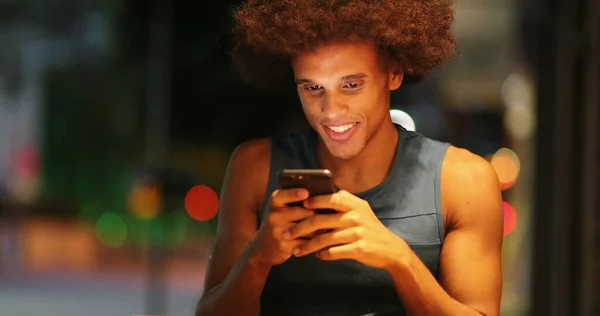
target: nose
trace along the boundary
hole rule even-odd
[[[345,101],[341,97],[334,94],[329,93],[324,95],[322,99],[321,112],[327,117],[331,119],[342,116],[349,111],[349,107]]]

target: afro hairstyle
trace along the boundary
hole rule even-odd
[[[246,0],[243,4],[233,9],[234,27],[234,44],[232,52],[233,65],[250,84],[269,90],[288,91],[295,89],[290,61],[292,56],[300,52],[313,50],[319,45],[336,41],[369,40],[375,44],[382,57],[404,73],[405,83],[413,83],[422,79],[434,68],[453,55],[456,42],[452,32],[452,25],[454,17],[452,9],[453,0]]]

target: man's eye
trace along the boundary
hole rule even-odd
[[[309,86],[305,86],[305,88],[306,90],[311,92],[315,92],[319,90],[320,90],[321,87],[317,85],[307,85]]]
[[[347,83],[343,86],[346,88],[355,89],[359,87],[360,87],[360,83],[353,82],[351,83]]]

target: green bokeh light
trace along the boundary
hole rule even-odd
[[[98,240],[104,245],[111,248],[117,248],[123,245],[127,238],[127,226],[124,220],[118,215],[114,213],[103,213],[100,217],[96,223],[95,229]]]

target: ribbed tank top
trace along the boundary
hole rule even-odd
[[[297,316],[369,315],[373,316],[392,315],[406,315],[388,271],[369,267],[352,260],[323,261],[310,254],[300,258],[293,257],[282,264],[273,267],[269,275],[261,297],[261,316]],[[444,231],[440,195],[440,178],[441,166],[449,144],[436,141],[397,125],[399,133],[397,149],[389,174],[382,183],[368,190],[355,195],[367,201],[376,215],[387,228],[403,238],[437,279],[439,258],[444,238]],[[312,130],[289,133],[272,141],[270,171],[262,218],[267,211],[270,194],[278,188],[278,172],[282,169],[321,169],[315,154],[317,134]]]

